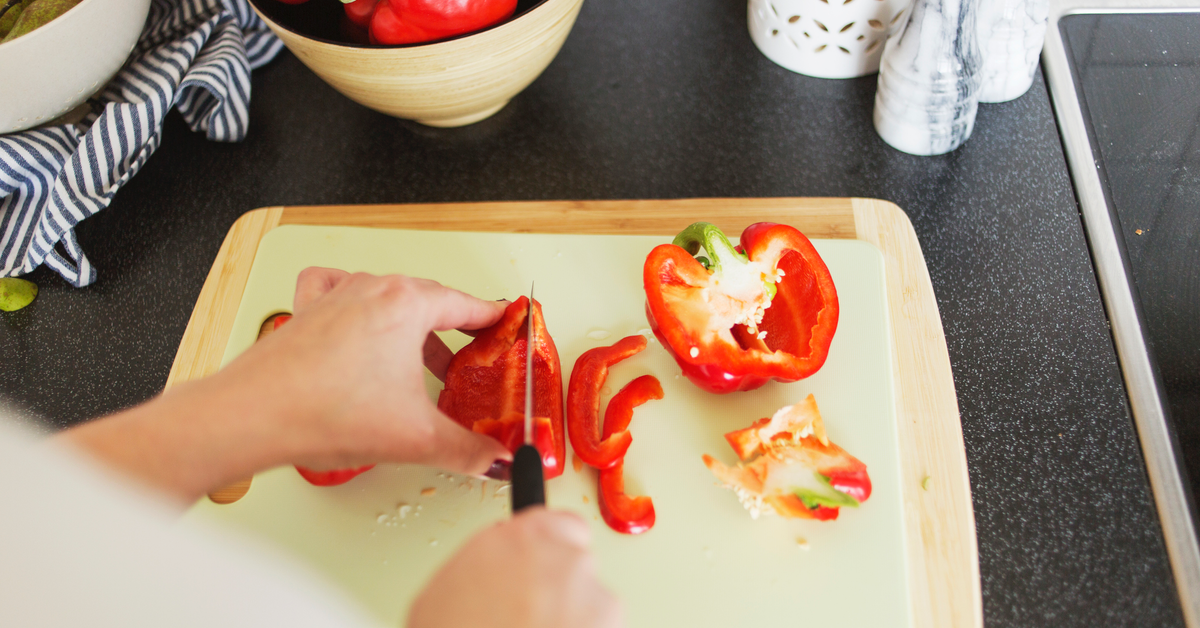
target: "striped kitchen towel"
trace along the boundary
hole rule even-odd
[[[205,133],[208,140],[238,142],[245,137],[249,119],[250,71],[270,61],[283,46],[243,0],[153,0],[146,26],[125,67],[91,103],[92,111],[77,125],[60,125],[0,136],[0,277],[22,275],[45,263],[78,288],[96,281],[96,271],[80,248],[74,232],[75,225],[109,205],[115,192],[133,177],[159,145],[163,117],[175,106],[192,130]]]

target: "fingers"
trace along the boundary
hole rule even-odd
[[[484,328],[475,329],[471,329],[459,328],[458,331],[470,337],[474,338],[478,336]],[[495,302],[502,304],[506,309],[512,302],[507,299],[500,299]]]
[[[474,330],[491,326],[501,318],[507,306],[505,301],[485,301],[454,289],[435,284],[428,301],[430,327],[434,330],[441,331],[453,329]]]
[[[422,449],[421,460],[414,461],[454,472],[479,476],[484,474],[496,460],[512,461],[512,454],[495,439],[468,430],[431,407],[430,411],[435,415],[431,417],[432,436]]]
[[[474,330],[487,327],[499,320],[508,304],[508,301],[485,301],[455,289],[446,287],[435,281],[398,275],[378,277],[359,272],[354,278],[361,279],[355,285],[360,287],[373,285],[381,287],[383,292],[417,298],[417,303],[404,299],[409,308],[417,304],[426,316],[431,330],[442,331],[451,329]],[[298,275],[293,309],[297,313],[352,277],[347,271],[309,266]]]
[[[342,270],[317,267],[310,267],[301,271],[297,278],[297,283],[292,310],[297,313],[324,295],[350,276],[348,272]]]
[[[616,628],[623,625],[620,605],[597,579],[594,559],[588,547],[586,523],[576,515],[535,507],[485,529],[470,539],[433,577],[410,608],[408,628],[487,626],[498,628]]]
[[[531,507],[513,516],[513,523],[530,526],[536,530],[538,537],[555,540],[580,549],[587,549],[591,542],[591,529],[583,519],[574,513],[555,510],[549,510],[543,507]]]
[[[434,333],[430,331],[423,346],[423,362],[430,372],[441,381],[445,382],[447,371],[454,354],[442,340]]]

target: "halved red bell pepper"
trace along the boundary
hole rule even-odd
[[[296,465],[295,468],[304,479],[315,486],[333,486],[343,484],[357,476],[373,468],[375,464],[371,464],[355,468],[320,471],[310,469]],[[274,317],[272,324],[272,331],[278,330],[293,317],[289,314],[281,314]]]
[[[737,249],[716,226],[698,221],[679,234],[672,243],[653,248],[645,261],[643,278],[651,329],[680,365],[683,373],[697,386],[714,393],[753,390],[773,379],[789,383],[814,374],[824,363],[837,326],[839,310],[836,289],[827,267],[809,240],[792,226],[759,222],[744,229]],[[707,255],[694,257],[703,249]]]
[[[624,489],[623,466],[623,454],[613,466],[599,471],[599,505],[602,516],[611,529],[624,534],[639,534],[652,528],[655,522],[655,512],[651,498],[647,496],[628,497]],[[627,433],[634,409],[650,400],[663,398],[663,391],[660,382],[653,375],[644,375],[633,380],[612,397],[606,410],[603,431],[605,440],[618,433]]]
[[[514,452],[523,442],[526,362],[527,348],[525,323],[529,307],[529,298],[522,296],[509,305],[499,322],[477,334],[474,340],[456,353],[449,364],[443,389],[438,399],[438,408],[461,425],[476,432],[492,436]],[[541,455],[546,480],[562,474],[565,462],[565,444],[561,368],[557,349],[546,328],[540,303],[534,301],[534,329],[536,350],[533,361],[534,409],[535,425],[534,444]]]
[[[642,351],[648,345],[644,336],[636,335],[623,338],[611,346],[594,348],[584,353],[577,359],[570,378],[567,401],[568,432],[575,454],[587,464],[598,469],[605,469],[617,464],[624,455],[632,440],[627,430],[622,430],[602,438],[599,413],[600,405],[600,391],[607,377],[609,367]]]

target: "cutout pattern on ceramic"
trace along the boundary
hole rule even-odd
[[[821,78],[852,78],[878,72],[884,40],[901,25],[909,0],[748,0],[748,24],[751,38],[762,53],[776,63],[794,72]]]

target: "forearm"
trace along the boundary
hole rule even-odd
[[[382,462],[427,464],[462,473],[483,473],[494,461],[511,459],[511,453],[495,440],[465,429],[440,413],[424,393],[422,351],[444,370],[450,350],[427,341],[430,331],[458,328],[479,329],[495,323],[504,312],[504,304],[482,301],[427,280],[395,276],[349,275],[340,271],[308,269],[298,279],[296,317],[286,327],[261,340],[212,377],[178,386],[146,404],[71,429],[56,437],[141,482],[185,502],[265,469],[290,463],[319,470],[355,467]]]
[[[64,432],[55,438],[85,452],[97,460],[138,481],[186,503],[193,501],[211,490],[251,475],[255,472],[290,461],[300,446],[291,440],[278,417],[280,410],[265,401],[276,397],[266,390],[257,395],[250,381],[238,381],[228,373],[181,385],[159,397],[137,407],[87,423]]]

